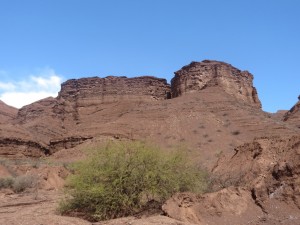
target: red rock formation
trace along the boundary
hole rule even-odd
[[[187,143],[194,152],[201,153],[201,157],[208,167],[214,163],[216,151],[231,152],[232,147],[262,135],[287,134],[295,132],[284,123],[279,123],[271,118],[260,109],[260,104],[255,90],[252,86],[253,76],[247,72],[242,72],[228,64],[214,61],[205,61],[201,63],[192,63],[176,73],[175,77],[172,81],[172,92],[166,80],[148,76],[132,78],[121,77],[91,78],[74,79],[64,82],[57,98],[47,98],[36,102],[22,108],[18,112],[17,118],[13,120],[13,125],[7,125],[3,124],[0,130],[1,137],[30,140],[41,144],[49,149],[50,154],[66,148],[72,148],[90,138],[94,140],[109,138],[121,138],[147,140],[157,143],[163,147],[172,146],[181,142]],[[185,92],[194,92],[187,95],[181,95]],[[212,160],[205,160],[206,156]],[[173,98],[169,99],[172,93]]]
[[[0,141],[0,154],[1,156],[5,156],[10,158],[27,157],[39,157],[47,155],[49,155],[49,150],[47,146],[44,146],[37,142],[35,142],[31,140],[27,140],[23,138],[2,138],[1,136]]]
[[[126,106],[131,107],[128,102],[132,102],[131,105],[136,105],[136,102],[155,102],[158,100],[163,100],[170,96],[170,87],[167,83],[166,80],[148,76],[134,78],[118,77],[111,76],[104,78],[86,78],[69,80],[63,84],[60,92],[57,98],[48,97],[21,108],[18,112],[17,117],[14,121],[15,125],[21,126],[33,136],[35,141],[48,146],[51,153],[58,151],[58,150],[76,146],[86,140],[91,138],[101,131],[101,127],[98,123],[103,123],[101,118],[97,119],[97,116],[92,113],[100,110],[98,108],[108,104],[122,102]],[[85,127],[78,126],[83,123]],[[111,116],[114,118],[113,112]],[[92,130],[92,132],[86,130]]]
[[[93,102],[97,104],[104,101],[106,102],[117,101],[125,99],[162,100],[168,98],[168,93],[170,92],[170,88],[165,79],[161,79],[150,76],[145,76],[132,78],[109,76],[105,78],[100,78],[96,77],[92,78],[84,78],[76,80],[69,80],[62,84],[62,88],[59,94],[58,99],[70,100],[73,101],[79,101],[76,103],[85,105],[87,101],[92,104]]]
[[[19,110],[13,107],[9,106],[2,101],[0,99],[0,123],[8,123],[6,122],[10,121],[16,117],[18,111]]]
[[[229,94],[233,96],[237,99],[241,100],[252,105],[256,107],[261,108],[261,103],[258,97],[256,89],[253,86],[253,75],[246,71],[241,71],[234,67],[229,64],[221,62],[215,61],[205,60],[201,62],[193,62],[183,68],[175,73],[175,77],[171,80],[172,97],[176,97],[181,95],[185,93],[191,92],[198,91],[210,86],[220,86]]]
[[[300,128],[300,94],[298,98],[299,100],[286,114],[285,113],[283,120],[288,122],[298,127],[299,128]]]
[[[178,220],[187,221],[197,224],[213,224],[220,225],[243,224],[286,224],[291,225],[298,224],[298,220],[300,213],[300,135],[286,138],[274,137],[269,137],[259,138],[250,143],[247,143],[235,148],[235,153],[227,157],[220,159],[218,164],[214,170],[214,180],[220,181],[216,187],[218,191],[202,195],[198,195],[190,193],[180,193],[176,194],[165,203],[163,209],[167,215]]]

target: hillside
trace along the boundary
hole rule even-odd
[[[47,98],[21,108],[13,121],[14,125],[19,126],[34,137],[34,141],[46,147],[50,154],[66,148],[72,148],[88,139],[120,138],[148,140],[168,148],[184,144],[194,155],[207,165],[213,165],[215,161],[215,155],[221,152],[231,152],[235,146],[259,136],[294,133],[295,129],[288,124],[274,119],[262,111],[257,92],[252,83],[254,77],[248,72],[239,70],[226,63],[206,60],[199,63],[194,62],[176,72],[171,84],[167,84],[166,80],[148,76],[135,78],[115,77],[98,78],[98,77],[70,80],[62,84],[62,88],[57,98]]]
[[[298,204],[298,166],[297,155],[299,150],[300,122],[300,105],[299,101],[288,113],[283,111],[273,115],[262,111],[258,92],[253,85],[253,76],[250,72],[240,70],[227,63],[209,60],[193,62],[177,71],[169,85],[165,79],[148,76],[144,76],[132,78],[111,76],[102,78],[94,77],[68,80],[61,85],[61,90],[56,98],[48,97],[17,110],[0,102],[0,124],[1,128],[0,147],[0,155],[2,159],[26,160],[43,158],[51,162],[41,168],[14,167],[19,174],[32,172],[43,177],[41,189],[54,189],[62,186],[65,170],[61,163],[69,162],[84,157],[84,149],[109,140],[144,140],[158,145],[167,150],[182,147],[187,149],[192,160],[210,172],[214,180],[212,189],[216,192],[207,194],[199,199],[192,194],[179,195],[167,202],[163,211],[172,218],[196,224],[245,224],[253,217],[265,218],[265,220],[257,219],[248,224],[281,224],[285,217],[291,215],[294,219],[300,216]],[[187,199],[187,206],[183,208],[177,206]],[[276,203],[281,213],[272,208]],[[163,219],[154,217],[154,224]],[[59,199],[56,194],[48,199]],[[50,165],[61,165],[54,169]],[[221,205],[229,204],[227,209]],[[230,200],[227,204],[223,197]],[[10,173],[2,168],[5,174]],[[8,200],[5,194],[3,200]],[[177,223],[169,220],[170,224]],[[18,224],[13,220],[11,224]]]
[[[299,128],[300,128],[300,95],[298,98],[299,100],[289,111],[284,114],[283,120],[289,123],[294,125]]]

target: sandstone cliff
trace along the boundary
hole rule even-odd
[[[87,102],[92,104],[94,103],[98,104],[102,102],[119,101],[126,99],[149,100],[160,100],[167,99],[170,94],[170,88],[165,79],[156,78],[151,76],[146,76],[131,78],[123,77],[107,76],[109,77],[101,78],[96,77],[90,78],[86,78],[69,80],[62,84],[62,88],[57,99],[61,99],[76,101],[79,105],[87,103]]]
[[[205,60],[201,62],[193,62],[183,68],[175,73],[175,77],[171,80],[172,96],[175,97],[179,96],[185,93],[197,91],[213,86],[220,86],[229,94],[235,97],[236,99],[241,100],[250,104],[257,108],[261,108],[261,103],[258,97],[256,89],[253,86],[253,75],[246,71],[242,71],[234,67],[229,64],[217,61]]]

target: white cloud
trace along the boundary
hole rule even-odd
[[[1,95],[1,100],[7,104],[14,107],[19,108],[24,107],[22,106],[27,105],[44,98],[51,97],[49,96],[56,97],[57,95],[57,93],[44,92],[40,91],[41,92],[6,92]]]
[[[49,97],[56,97],[60,89],[60,85],[63,80],[62,76],[56,74],[54,70],[49,68],[41,70],[37,75],[31,75],[25,76],[24,80],[18,81],[13,81],[5,83],[6,82],[0,82],[0,99],[9,105],[13,106],[17,108],[21,108],[22,106],[27,105],[44,98]]]
[[[16,88],[14,84],[10,82],[6,83],[4,82],[0,82],[0,91],[3,90],[7,91],[11,91],[15,89]]]

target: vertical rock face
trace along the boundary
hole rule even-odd
[[[105,104],[118,103],[126,105],[130,101],[131,104],[136,104],[135,101],[143,102],[162,100],[170,97],[170,86],[166,80],[148,76],[132,78],[110,76],[105,78],[100,78],[96,77],[68,80],[61,85],[61,90],[57,98],[46,98],[21,108],[18,112],[15,122],[23,127],[33,135],[37,141],[51,145],[51,151],[57,149],[62,146],[70,146],[80,142],[84,139],[86,135],[75,128],[78,124],[85,123],[87,129],[95,125],[97,120],[92,114],[102,111]],[[93,130],[93,134],[98,131]],[[77,138],[69,138],[74,136]]]
[[[151,101],[167,99],[170,94],[170,86],[165,79],[156,78],[151,76],[145,76],[132,78],[109,76],[104,78],[95,77],[69,80],[61,85],[61,90],[58,95],[57,99],[59,103],[61,112],[63,110],[64,120],[63,118],[64,124],[70,124],[74,121],[79,124],[80,115],[85,112],[92,109],[96,110],[97,106],[106,103],[129,101]]]
[[[62,84],[62,87],[58,98],[61,98],[65,100],[72,100],[76,99],[80,100],[84,100],[109,101],[119,100],[126,99],[144,99],[142,100],[151,99],[160,100],[168,98],[170,91],[170,87],[165,79],[161,79],[149,76],[131,78],[110,76],[105,78],[98,78],[98,77],[68,80],[68,81]]]
[[[189,92],[198,91],[210,86],[218,86],[223,87],[224,91],[240,100],[250,104],[256,107],[261,108],[261,103],[258,97],[256,89],[253,86],[253,75],[246,71],[242,71],[234,67],[229,64],[217,61],[205,60],[201,62],[193,62],[189,65],[185,66],[179,71],[175,72],[175,77],[171,81],[172,97],[176,97]]]

